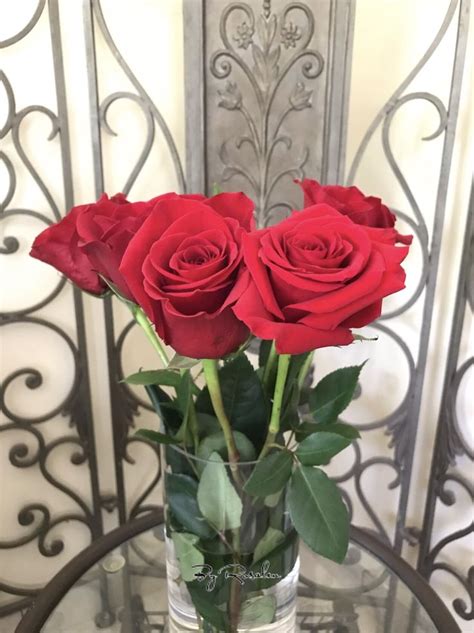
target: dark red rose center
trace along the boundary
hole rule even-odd
[[[315,267],[322,268],[337,268],[344,267],[348,260],[349,256],[353,250],[352,244],[348,241],[344,239],[337,233],[333,232],[332,234],[308,235],[295,234],[288,236],[285,242],[285,250],[289,262],[296,268],[300,268],[307,272]]]
[[[181,264],[185,264],[193,266],[199,266],[209,262],[215,259],[220,255],[219,250],[215,245],[205,244],[207,245],[191,246],[184,249],[176,254],[176,258]],[[175,267],[172,262],[170,262],[171,266]]]

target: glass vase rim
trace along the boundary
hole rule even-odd
[[[166,447],[174,450],[182,455],[186,458],[205,464],[212,463],[223,463],[223,465],[231,467],[235,465],[239,468],[245,466],[254,466],[261,460],[258,458],[254,460],[250,461],[243,461],[231,462],[227,460],[217,461],[218,460],[205,459],[185,450],[181,447],[175,444],[167,444]]]

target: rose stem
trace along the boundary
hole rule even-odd
[[[232,475],[239,489],[241,488],[241,484],[237,469],[237,464],[239,456],[231,429],[231,425],[224,408],[218,375],[217,364],[217,360],[207,359],[202,359],[202,365],[212,404],[218,420],[220,424],[225,438]],[[231,581],[230,596],[228,608],[230,623],[230,633],[236,633],[238,628],[239,615],[240,611],[240,584],[234,580]],[[236,564],[240,561],[239,548],[240,550],[240,534],[238,528],[232,531],[232,539],[233,559]]]
[[[299,373],[297,382],[299,391],[300,391],[304,385],[305,380],[310,369],[314,358],[314,350],[309,353]],[[285,448],[286,446],[287,450],[290,446],[295,431],[293,428],[286,442]]]
[[[193,439],[194,449],[195,454],[197,454],[197,450],[199,442],[198,425],[197,416],[195,406],[192,395],[191,394],[189,405],[189,419],[191,434]]]
[[[153,326],[141,308],[137,307],[131,310],[136,321],[141,327],[150,341],[165,367],[169,364],[169,359],[157,335]]]
[[[305,379],[312,364],[314,356],[314,350],[308,354],[308,355],[300,371],[298,378],[298,387],[300,391],[304,384]]]
[[[237,467],[236,465],[239,459],[239,454],[236,447],[235,442],[231,428],[231,425],[224,408],[218,375],[217,366],[217,361],[213,359],[203,359],[202,364],[206,381],[214,410],[223,432],[227,448],[231,471],[236,472]]]
[[[240,601],[241,587],[240,582],[234,578],[231,581],[228,609],[230,624],[230,633],[237,633],[240,616]],[[236,565],[240,564],[240,532],[238,528],[232,530],[233,561]]]
[[[280,426],[280,419],[285,385],[291,358],[291,354],[279,354],[277,374],[274,393],[273,403],[269,427],[265,443],[260,454],[259,459],[261,459],[270,451],[270,446],[274,441]]]
[[[265,387],[268,387],[269,380],[274,366],[277,361],[277,355],[275,346],[275,342],[273,340],[270,350],[265,367],[263,377],[263,383]]]

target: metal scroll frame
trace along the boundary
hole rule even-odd
[[[108,111],[111,104],[119,100],[133,101],[141,110],[146,120],[146,138],[139,158],[121,189],[124,194],[128,194],[141,171],[153,147],[156,131],[161,132],[165,147],[171,156],[180,192],[186,190],[184,172],[174,139],[160,111],[127,63],[110,33],[100,0],[83,0],[84,22],[88,68],[89,93],[93,155],[93,163],[96,197],[100,196],[106,189],[102,151],[103,135],[114,134],[108,121]],[[127,449],[132,442],[144,442],[139,438],[130,436],[130,429],[134,423],[134,418],[141,408],[153,410],[149,404],[135,395],[126,384],[119,382],[123,378],[122,357],[124,341],[135,324],[132,318],[120,333],[115,333],[114,318],[114,300],[107,296],[104,300],[104,312],[113,434],[113,444],[116,481],[116,491],[108,496],[108,510],[117,509],[119,522],[123,523],[143,512],[151,511],[155,506],[146,500],[159,481],[161,474],[158,448],[154,447],[157,460],[157,467],[153,477],[130,507],[127,498],[124,462],[134,463]],[[96,30],[100,33],[106,45],[116,60],[119,70],[133,89],[114,92],[102,98],[100,94],[97,71],[98,59],[96,48]]]
[[[139,535],[156,527],[163,522],[163,510],[159,509],[119,527],[96,541],[70,561],[48,584],[39,596],[34,606],[24,617],[18,626],[15,633],[39,633],[51,614],[65,596],[84,574],[114,549]],[[379,560],[407,586],[429,615],[439,631],[443,633],[461,633],[448,610],[438,596],[420,575],[388,547],[382,543],[375,537],[356,527],[351,526],[351,542],[367,551]]]
[[[418,571],[429,581],[434,572],[441,571],[449,574],[463,589],[469,597],[471,604],[469,609],[462,598],[455,599],[452,604],[453,611],[464,620],[474,620],[474,588],[472,580],[474,573],[472,565],[465,578],[462,571],[452,564],[442,560],[443,550],[451,544],[474,532],[474,524],[467,525],[448,534],[438,541],[433,543],[433,529],[436,524],[435,511],[438,503],[442,503],[447,506],[455,506],[457,498],[455,493],[445,488],[446,484],[455,484],[458,488],[464,490],[474,501],[474,483],[472,479],[474,467],[474,452],[467,444],[457,420],[456,403],[459,388],[467,370],[474,365],[474,359],[472,355],[459,366],[459,358],[461,341],[467,308],[474,310],[474,183],[471,192],[463,250],[455,302],[455,310],[451,333],[446,371],[428,488],[423,524],[419,539],[420,545],[418,561]],[[471,472],[462,473],[456,466],[458,456],[465,456],[469,461]]]
[[[66,332],[53,322],[34,313],[55,300],[64,288],[66,279],[61,279],[52,292],[38,303],[20,310],[0,315],[0,325],[22,323],[49,328],[63,339],[73,356],[75,373],[72,386],[66,399],[51,411],[38,417],[22,417],[9,410],[5,398],[6,391],[14,380],[24,377],[27,389],[38,389],[44,380],[41,372],[33,367],[18,369],[5,378],[1,387],[1,405],[6,417],[12,421],[0,427],[0,431],[19,430],[33,435],[37,445],[32,454],[27,444],[17,443],[9,450],[10,463],[19,468],[37,466],[47,482],[71,498],[78,505],[78,511],[56,515],[42,502],[27,505],[18,512],[18,522],[23,526],[34,526],[30,533],[8,542],[0,542],[0,550],[16,548],[37,539],[40,553],[49,557],[57,555],[64,549],[64,539],[55,539],[49,544],[46,540],[54,527],[66,521],[79,521],[89,528],[92,540],[98,538],[103,531],[89,380],[82,294],[77,288],[73,288],[73,297],[77,343],[73,342]],[[19,130],[22,121],[32,112],[42,113],[50,119],[52,130],[48,140],[59,134],[65,207],[72,208],[74,201],[67,108],[58,4],[58,0],[39,0],[31,19],[17,34],[0,43],[0,48],[10,47],[26,37],[34,29],[47,6],[57,102],[57,115],[43,105],[31,105],[16,113],[14,89],[4,73],[1,78],[7,92],[8,102],[7,122],[0,132],[1,138],[11,131],[15,150],[44,197],[42,206],[49,206],[56,221],[60,218],[60,211],[52,194],[30,161],[20,139]],[[55,448],[68,444],[75,448],[70,457],[71,465],[89,464],[90,501],[84,499],[64,482],[57,479],[48,469],[47,460]],[[50,217],[37,210],[8,208],[16,187],[16,173],[6,151],[0,153],[10,178],[10,186],[0,211],[0,219],[16,215],[33,217],[47,224],[51,223]],[[0,617],[27,607],[35,597],[39,590],[13,586],[5,582],[0,582],[0,591],[19,598],[0,607]],[[68,433],[48,443],[38,426],[60,413],[70,418],[70,425],[76,427],[77,435]],[[8,235],[0,252],[4,256],[11,256],[20,248],[17,238]]]
[[[382,317],[374,326],[397,343],[407,358],[410,369],[409,388],[401,405],[385,419],[371,423],[370,428],[384,427],[392,437],[391,445],[394,449],[393,457],[374,457],[368,462],[372,465],[383,464],[392,466],[397,474],[391,487],[400,486],[400,492],[394,541],[395,551],[401,552],[405,540],[412,545],[426,537],[416,528],[406,525],[406,521],[417,431],[426,369],[444,218],[456,126],[458,114],[469,22],[470,0],[449,0],[443,20],[429,47],[412,70],[383,106],[365,133],[348,172],[347,182],[353,184],[359,166],[369,143],[376,130],[381,129],[383,150],[389,167],[405,195],[411,214],[396,210],[400,218],[407,222],[420,244],[423,257],[423,266],[418,286],[403,306]],[[390,127],[395,114],[404,104],[418,99],[431,104],[436,110],[439,117],[439,125],[433,133],[422,140],[429,141],[444,133],[433,225],[430,241],[427,224],[409,184],[395,158],[390,143]],[[421,91],[409,92],[410,85],[431,58],[453,23],[455,23],[456,35],[447,107],[435,94]],[[408,346],[386,322],[407,310],[419,300],[424,291],[423,304],[418,354],[415,358]],[[359,460],[353,472],[359,481],[366,466]],[[366,500],[361,498],[367,511],[375,523],[378,519]],[[381,535],[387,537],[384,527],[378,520]],[[387,621],[391,619],[393,614],[387,612]],[[394,597],[396,589],[393,585]]]
[[[401,551],[405,539],[415,545],[418,531],[406,526],[406,519],[415,446],[430,334],[447,192],[459,104],[467,36],[470,1],[466,0],[450,0],[442,23],[433,40],[423,56],[381,109],[367,130],[356,153],[347,178],[348,183],[353,183],[359,166],[369,143],[376,131],[381,128],[384,154],[389,167],[404,193],[414,218],[402,211],[397,211],[400,218],[406,221],[420,244],[423,257],[423,265],[418,286],[405,303],[391,313],[382,317],[373,326],[393,339],[406,356],[410,370],[409,386],[403,401],[396,410],[384,419],[376,421],[365,426],[372,429],[384,427],[392,437],[391,445],[394,449],[394,457],[375,457],[369,461],[370,465],[385,464],[391,466],[397,474],[391,487],[400,486],[400,493],[394,542],[397,551]],[[428,229],[421,210],[393,153],[389,136],[391,123],[396,112],[405,104],[415,100],[426,101],[434,106],[439,116],[439,127],[423,140],[429,141],[444,133],[444,137],[435,209],[435,217],[430,244]],[[444,37],[449,27],[456,20],[456,38],[449,93],[449,101],[447,108],[438,97],[428,92],[406,92],[414,79],[430,59]],[[418,355],[416,359],[404,341],[386,322],[407,310],[419,300],[424,291],[424,299]],[[365,509],[370,515],[382,536],[389,537],[367,501],[363,499]],[[362,473],[367,466],[360,462],[360,455],[354,472],[359,481]]]
[[[423,309],[422,326],[417,364],[417,368],[423,368],[423,371],[416,370],[413,389],[409,397],[406,417],[408,429],[403,459],[402,482],[395,541],[395,548],[400,551],[406,535],[406,518],[417,431],[417,423],[419,416],[429,344],[434,300],[439,263],[441,239],[444,221],[447,193],[459,105],[465,54],[467,42],[468,23],[470,4],[470,0],[460,0],[459,5],[457,36],[453,66],[443,149],[441,162],[432,239],[430,253],[430,272],[426,281],[426,294]]]

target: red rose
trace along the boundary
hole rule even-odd
[[[253,203],[243,193],[224,193],[201,201],[187,199],[183,196],[158,201],[153,210],[126,249],[120,269],[136,301],[154,323],[160,337],[180,354],[194,358],[219,358],[235,350],[248,337],[248,329],[234,315],[232,307],[247,286],[248,276],[243,274],[241,241],[244,234],[253,228]]]
[[[371,229],[357,224],[327,204],[318,204],[301,211],[294,212],[288,219],[277,225],[244,236],[244,252],[245,262],[252,280],[234,308],[234,312],[249,328],[253,334],[263,339],[275,339],[277,352],[296,354],[322,347],[349,344],[354,340],[350,328],[362,327],[374,321],[381,313],[382,298],[403,288],[405,275],[400,265],[408,251],[408,247],[400,247],[382,242],[375,238]]]
[[[374,234],[374,238],[392,244],[399,242],[409,245],[412,241],[412,236],[405,236],[398,233],[395,228],[396,217],[382,201],[379,197],[365,196],[356,186],[346,187],[335,185],[322,185],[315,180],[307,179],[301,181],[296,181],[304,191],[304,208],[321,203],[326,203],[351,219],[355,223],[378,229]]]
[[[117,271],[116,261],[120,262],[126,236],[138,222],[140,214],[145,210],[145,203],[132,204],[128,202],[123,194],[118,194],[109,199],[104,193],[96,203],[76,206],[59,222],[50,226],[37,236],[33,244],[30,255],[55,267],[83,290],[96,294],[103,294],[107,289],[106,283],[96,274],[99,272],[120,286],[120,281],[115,273],[110,274],[109,269]],[[124,231],[118,230],[118,225],[124,223]]]
[[[118,270],[121,259],[127,245],[147,216],[156,201],[163,197],[175,196],[177,194],[166,194],[145,202],[130,203],[123,194],[119,193],[110,198],[104,193],[97,202],[74,207],[62,220],[44,230],[34,241],[30,255],[52,265],[64,274],[80,288],[94,294],[103,294],[107,289],[107,285],[98,273],[113,283],[125,297],[131,298],[130,290]],[[192,196],[199,199],[203,196]]]

